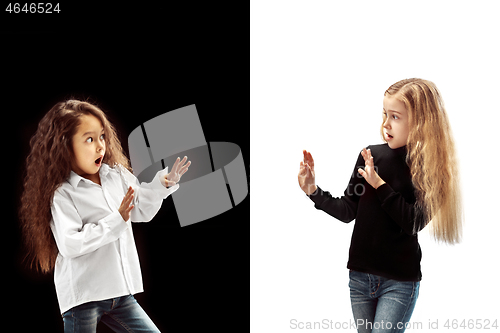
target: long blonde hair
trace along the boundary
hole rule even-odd
[[[462,224],[463,216],[458,164],[452,132],[442,98],[435,84],[426,80],[414,78],[402,80],[392,85],[386,90],[385,95],[393,96],[404,103],[409,114],[409,134],[407,144],[407,156],[406,161],[410,168],[412,179],[416,192],[417,213],[424,214],[425,221],[431,221],[429,225],[431,234],[436,240],[451,244],[460,243],[462,235]],[[384,142],[383,128],[381,126],[381,132]]]

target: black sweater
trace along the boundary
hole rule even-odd
[[[415,205],[415,194],[409,168],[405,161],[406,155],[406,146],[395,149],[391,149],[387,144],[368,146],[371,151],[374,160],[375,170],[386,183],[375,189],[357,172],[358,167],[364,168],[365,163],[361,153],[358,158],[349,183],[342,197],[338,198],[332,197],[330,193],[319,188],[310,197],[315,204],[315,208],[319,209],[346,223],[356,219],[352,236],[347,267],[353,270],[382,276],[391,279],[406,281],[421,281],[420,265],[421,255],[417,234],[427,223]]]

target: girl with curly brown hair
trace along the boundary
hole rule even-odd
[[[26,174],[21,202],[20,215],[24,237],[32,264],[45,273],[54,272],[54,280],[65,332],[95,332],[98,322],[102,321],[117,332],[159,332],[152,321],[136,301],[132,295],[143,291],[141,272],[133,235],[131,222],[148,222],[156,215],[164,199],[179,188],[178,182],[191,163],[184,157],[182,161],[178,158],[169,173],[167,168],[158,172],[151,183],[140,183],[132,173],[128,159],[124,153],[114,128],[102,110],[91,103],[75,100],[70,100],[56,104],[43,118],[30,142],[31,151],[26,161]]]

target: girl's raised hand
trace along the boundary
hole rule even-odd
[[[358,171],[365,179],[370,185],[376,189],[385,183],[385,181],[383,181],[375,170],[373,159],[370,149],[363,148],[361,153],[365,161],[365,170],[359,168]]]
[[[166,187],[174,186],[175,184],[179,182],[182,175],[188,171],[188,167],[191,165],[191,161],[188,161],[186,165],[187,157],[185,156],[181,161],[179,157],[176,160],[172,168],[172,170],[164,177]]]
[[[134,207],[134,205],[131,205],[133,198],[134,189],[130,186],[118,210],[124,220],[124,221],[128,221],[130,219],[131,211]]]
[[[298,180],[300,188],[308,195],[309,195],[315,192],[317,188],[315,184],[315,180],[314,161],[311,154],[305,150],[303,150],[304,160],[300,162],[300,167],[298,176]]]

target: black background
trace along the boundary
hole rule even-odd
[[[127,136],[134,128],[157,115],[191,104],[196,104],[207,142],[224,141],[237,143],[241,148],[249,181],[250,146],[249,141],[249,3],[194,2],[183,5],[133,3],[106,7],[88,1],[60,5],[61,14],[8,14],[2,7],[1,53],[1,94],[3,159],[2,166],[4,198],[3,205],[2,252],[7,262],[2,269],[4,275],[2,293],[8,311],[2,318],[19,332],[63,332],[63,327],[53,283],[53,275],[43,275],[29,270],[25,264],[17,213],[22,186],[25,159],[29,151],[29,141],[42,117],[56,102],[73,97],[87,99],[101,106],[118,130],[122,144],[128,153]],[[140,258],[145,292],[135,296],[162,332],[185,332],[211,329],[218,332],[241,332],[249,329],[249,243],[250,199],[248,195],[244,201],[227,213],[181,229],[171,198],[167,198],[156,217],[148,224],[134,224],[134,233]],[[97,332],[111,332],[102,323]]]

